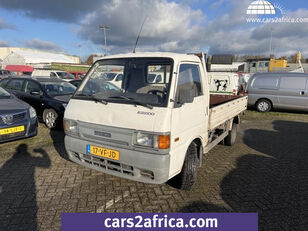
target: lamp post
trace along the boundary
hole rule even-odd
[[[104,31],[104,35],[105,47],[105,56],[107,56],[107,47],[106,34],[106,30],[110,29],[111,28],[107,25],[99,25],[99,29],[102,29]]]

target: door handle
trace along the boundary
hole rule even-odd
[[[300,91],[300,95],[302,96],[305,95],[305,91]]]

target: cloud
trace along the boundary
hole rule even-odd
[[[78,22],[79,18],[80,18],[85,14],[93,10],[100,4],[104,2],[100,0],[93,0],[89,1],[79,0],[28,0],[24,1],[16,0],[0,0],[0,8],[2,8],[13,11],[21,11],[26,15],[32,18],[47,19],[52,19],[57,21],[72,22]]]
[[[277,55],[294,53],[298,50],[302,51],[304,55],[308,55],[308,48],[305,42],[308,38],[307,23],[295,24],[291,23],[271,24],[247,24],[246,19],[246,9],[253,0],[219,0],[212,4],[206,0],[206,4],[212,8],[202,11],[195,8],[205,2],[198,0],[178,0],[174,1],[164,0],[93,0],[89,1],[79,0],[48,0],[44,1],[38,0],[21,1],[17,0],[0,0],[0,7],[11,10],[20,11],[32,18],[48,19],[77,24],[76,35],[88,44],[92,44],[94,52],[103,51],[104,39],[103,31],[99,29],[99,24],[106,24],[111,27],[107,32],[107,42],[109,53],[116,53],[131,52],[133,48],[143,20],[147,17],[136,51],[163,51],[188,52],[200,51],[203,47],[210,47],[210,53],[257,54],[269,54],[270,27],[272,27],[273,47]],[[26,46],[40,49],[62,51],[60,47],[53,43],[36,39],[26,42]],[[297,17],[308,17],[308,9],[299,9],[292,12],[287,12],[288,16]],[[211,15],[216,12],[215,18],[207,18],[207,11],[212,10]]]
[[[10,45],[9,42],[2,40],[0,40],[0,47],[8,47]]]
[[[25,46],[31,48],[42,50],[48,51],[63,52],[64,50],[60,47],[54,43],[47,41],[43,41],[36,38],[32,40],[26,40],[25,42]]]
[[[135,0],[126,1],[120,0],[114,0],[100,6],[94,11],[86,15],[82,22],[78,34],[81,38],[92,41],[95,44],[99,45],[104,43],[103,32],[99,30],[98,26],[102,22],[110,26],[110,30],[107,31],[108,45],[121,50],[121,48],[127,49],[128,47],[132,50],[143,20],[147,17],[139,42],[139,49],[146,49],[150,47],[154,50],[160,49],[164,50],[172,45],[173,50],[179,48],[177,45],[175,48],[174,44],[180,45],[181,41],[185,41],[189,40],[193,42],[196,40],[202,41],[196,36],[201,28],[201,24],[204,19],[203,13],[199,10],[192,10],[189,6],[163,0],[147,0],[149,1]]]
[[[15,25],[8,23],[3,19],[0,18],[0,29],[15,29]]]

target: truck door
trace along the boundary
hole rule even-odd
[[[289,77],[285,76],[282,76],[280,82],[280,86],[278,100],[279,98],[280,107],[286,109],[303,110],[307,110],[308,106],[308,96],[306,88],[306,79],[308,78],[302,77],[297,77],[293,76]]]
[[[186,151],[191,141],[195,138],[201,135],[207,136],[207,121],[208,121],[206,109],[206,95],[203,88],[202,81],[207,81],[204,79],[201,80],[202,66],[196,63],[181,63],[177,72],[178,74],[176,87],[174,108],[172,111],[171,134],[172,144],[172,150],[176,153],[171,154],[170,175],[177,174],[181,169],[185,156]],[[179,92],[184,88],[192,89],[193,95],[193,101],[182,104],[178,102]]]

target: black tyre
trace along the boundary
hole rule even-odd
[[[56,128],[58,119],[58,115],[56,111],[52,109],[45,109],[43,113],[43,117],[44,123],[45,123],[47,127],[51,129]]]
[[[236,141],[237,133],[239,125],[234,123],[232,126],[232,130],[228,132],[230,133],[228,135],[224,140],[224,144],[227,146],[232,146],[234,145]]]
[[[270,101],[266,99],[262,99],[260,100],[256,103],[256,107],[257,111],[262,112],[266,112],[271,111],[272,107],[272,105]]]
[[[193,186],[194,185],[197,173],[198,161],[198,149],[196,144],[192,143],[189,147],[186,154],[185,160],[183,165],[182,170],[179,174],[172,179],[172,181],[171,185],[179,189],[186,190],[190,190]]]

